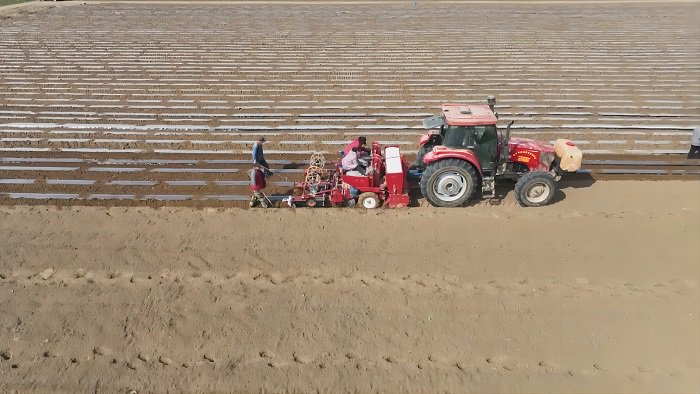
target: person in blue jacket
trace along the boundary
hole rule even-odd
[[[269,168],[269,165],[265,159],[263,149],[263,145],[266,141],[265,137],[262,136],[253,144],[252,153],[253,164],[258,164],[263,168],[265,176],[269,176],[273,174],[272,173]]]

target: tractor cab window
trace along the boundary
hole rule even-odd
[[[454,148],[467,148],[470,144],[469,136],[468,127],[462,126],[446,126],[443,130],[442,136],[444,146]]]
[[[454,148],[471,148],[486,143],[490,143],[492,139],[496,139],[496,129],[494,125],[486,125],[484,126],[445,126],[442,131],[443,143],[444,146]]]

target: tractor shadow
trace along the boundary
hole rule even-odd
[[[586,188],[592,186],[596,181],[590,173],[578,173],[574,174],[569,174],[562,178],[558,183],[558,189],[579,188]]]
[[[593,185],[597,181],[591,176],[590,172],[585,174],[571,174],[567,177],[562,178],[558,183],[557,193],[555,195],[551,203],[552,204],[558,203],[566,198],[566,195],[564,189],[570,189],[587,188]]]

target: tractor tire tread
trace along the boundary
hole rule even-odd
[[[456,207],[461,206],[473,197],[479,183],[479,178],[473,165],[464,160],[458,159],[443,159],[427,166],[421,177],[420,184],[421,193],[424,197],[432,206],[439,207]],[[429,186],[430,180],[434,173],[449,167],[456,167],[464,171],[464,175],[470,178],[469,180],[471,189],[464,196],[457,200],[446,203],[436,198],[432,195],[432,191]]]
[[[545,171],[532,171],[525,174],[517,180],[514,189],[515,198],[521,207],[538,207],[550,204],[557,191],[556,181],[553,175]],[[550,189],[550,194],[544,201],[537,203],[530,203],[525,196],[525,192],[528,186],[536,181],[543,181],[549,184]]]

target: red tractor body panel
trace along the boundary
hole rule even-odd
[[[331,203],[335,204],[339,204],[346,200],[347,199],[351,198],[350,194],[349,189],[344,189],[341,187],[335,187],[330,194],[329,198]]]
[[[554,147],[547,143],[540,141],[531,139],[523,138],[512,137],[509,142],[509,149],[513,150],[521,148],[524,149],[536,150],[542,152],[554,152]]]
[[[384,185],[388,194],[385,201],[386,205],[391,208],[396,208],[407,207],[411,201],[408,192],[409,187],[408,180],[409,164],[401,153],[399,147],[395,146],[389,146],[385,148],[385,181]]]
[[[378,185],[375,185],[375,180],[374,176],[363,176],[341,175],[342,182],[364,192],[377,192],[380,190]]]
[[[427,165],[431,163],[439,160],[451,158],[464,160],[470,163],[474,167],[478,174],[482,174],[482,169],[479,161],[476,155],[470,149],[452,149],[441,145],[439,146],[435,146],[432,151],[427,153],[423,158],[423,162]]]
[[[520,138],[511,138],[509,142],[509,147],[510,161],[526,165],[530,171],[541,170],[548,172],[555,156],[554,151],[554,147],[544,142],[530,139]]]
[[[463,126],[495,125],[498,120],[488,105],[466,104],[454,104],[448,103],[441,106],[447,125]]]

